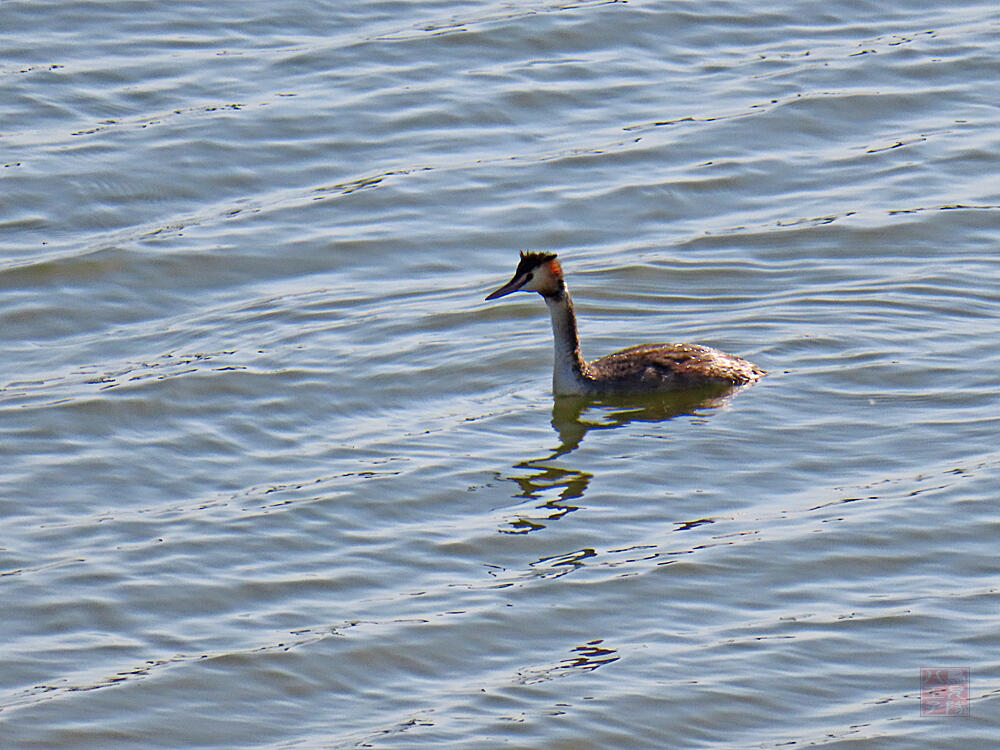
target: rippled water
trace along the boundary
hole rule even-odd
[[[0,362],[0,595],[0,736],[5,747],[560,748],[992,747],[1000,692],[997,538],[1000,227],[1000,26],[993,3],[940,4],[581,2],[174,3],[10,2],[0,3],[0,314],[4,356]],[[741,354],[772,372],[761,384],[719,402],[687,394],[635,402],[552,400],[551,337],[543,304],[525,295],[484,303],[525,248],[560,252],[591,357],[642,341],[689,340]],[[921,668],[970,667],[969,718],[921,716]]]

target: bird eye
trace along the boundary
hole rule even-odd
[[[533,278],[533,272],[529,272],[526,277],[526,281],[531,281]]]

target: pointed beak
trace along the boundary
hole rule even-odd
[[[485,298],[487,301],[496,299],[507,295],[517,291],[528,281],[522,277],[515,277],[507,283],[491,293]]]

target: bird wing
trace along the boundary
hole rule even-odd
[[[737,385],[756,381],[765,373],[744,360],[704,346],[685,344],[647,344],[628,348],[593,361],[589,365],[591,372],[598,377],[632,381],[652,387],[667,385],[678,387],[717,383]]]

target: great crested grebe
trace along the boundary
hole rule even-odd
[[[555,344],[553,387],[555,395],[606,395],[643,393],[709,386],[742,386],[754,383],[766,375],[766,371],[741,358],[705,346],[686,344],[651,344],[634,346],[589,362],[584,361],[581,354],[573,305],[556,254],[550,253],[523,252],[512,280],[487,296],[485,300],[493,300],[518,291],[537,292],[542,295],[549,309]]]

